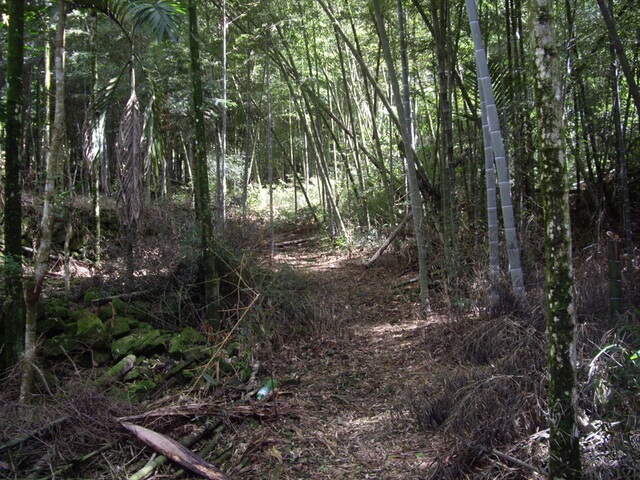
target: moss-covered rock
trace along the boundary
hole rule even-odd
[[[65,331],[66,326],[62,318],[56,317],[44,317],[37,322],[37,330],[38,334],[44,334],[49,337],[62,333]]]
[[[169,353],[173,358],[186,357],[188,353],[195,353],[195,350],[202,350],[202,347],[207,346],[207,339],[201,334],[191,327],[187,327],[179,333],[172,335],[169,347]]]
[[[106,297],[106,293],[101,290],[97,289],[92,289],[85,292],[83,299],[85,303],[90,303],[91,301]]]
[[[157,388],[157,384],[153,381],[149,379],[144,379],[139,381],[129,384],[127,388],[130,393],[132,397],[139,400],[143,396]]]
[[[111,319],[115,316],[115,312],[111,304],[106,304],[99,307],[98,306],[97,313],[98,317],[105,322]]]
[[[116,298],[111,301],[111,306],[117,315],[125,315],[127,310],[127,304],[122,300],[118,298]]]
[[[63,298],[52,298],[42,303],[40,311],[41,313],[41,318],[57,318],[63,321],[65,321],[71,318],[71,311],[68,300]]]
[[[86,310],[78,319],[76,325],[76,334],[80,337],[93,337],[102,335],[105,330],[105,326],[102,320],[97,315],[90,311]]]
[[[128,317],[117,316],[107,323],[111,336],[116,339],[121,337],[125,335],[131,331],[131,325],[134,321]]]
[[[45,341],[43,347],[44,356],[50,356],[55,357],[70,354],[81,346],[79,339],[72,335],[62,334],[64,335],[58,335]]]
[[[113,342],[111,346],[111,350],[114,357],[119,358],[130,353],[141,355],[164,349],[165,344],[165,340],[158,329],[149,331],[136,331]]]

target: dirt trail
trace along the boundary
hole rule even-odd
[[[383,257],[374,268],[365,271],[362,256],[352,257],[342,253],[323,254],[297,251],[278,253],[276,263],[289,265],[307,277],[311,290],[327,298],[327,307],[332,309],[333,325],[326,325],[327,332],[302,345],[288,346],[272,358],[274,371],[283,377],[299,376],[300,384],[291,388],[284,388],[280,395],[292,404],[299,416],[285,419],[274,426],[273,444],[268,452],[279,461],[271,464],[269,478],[386,479],[424,478],[430,469],[439,444],[433,433],[420,431],[406,411],[406,397],[410,388],[424,382],[426,372],[434,363],[424,347],[424,335],[430,323],[439,321],[439,317],[420,318],[412,301],[413,294],[394,289],[393,285],[410,274],[393,256]]]

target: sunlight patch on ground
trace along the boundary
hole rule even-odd
[[[420,318],[408,321],[393,323],[389,323],[374,325],[367,325],[362,328],[362,335],[371,336],[378,341],[386,341],[405,338],[417,333],[432,324],[437,323],[445,318],[438,316],[430,316],[425,318]]]
[[[275,262],[310,270],[322,272],[340,268],[346,259],[346,257],[341,256],[316,254],[310,255],[296,255],[292,252],[291,254],[283,253],[276,254],[274,257]]]

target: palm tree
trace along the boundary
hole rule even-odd
[[[65,159],[65,92],[64,88],[65,60],[65,49],[64,40],[66,13],[66,0],[57,0],[57,18],[54,56],[56,86],[54,119],[47,161],[43,210],[38,237],[33,278],[29,280],[25,290],[26,308],[24,336],[24,367],[21,381],[20,400],[25,403],[30,397],[33,375],[33,366],[35,358],[36,308],[40,299],[48,264],[55,218],[54,211],[56,179]],[[99,9],[110,16],[122,27],[123,21],[130,19],[134,25],[133,32],[139,26],[147,23],[163,35],[169,34],[168,25],[171,25],[178,10],[167,16],[173,10],[160,7],[164,2],[145,3],[132,1],[127,3],[120,0],[109,2],[87,1],[72,1],[71,5]],[[120,128],[128,133],[128,152],[131,156],[139,154],[139,136],[136,143],[135,131],[136,127],[135,117],[130,113],[136,107],[134,71],[132,67],[132,94],[125,113],[125,119],[133,118],[129,126],[124,121]],[[133,188],[127,195],[128,199],[134,198],[134,202],[127,203],[128,224],[137,221],[136,210],[135,195],[141,195],[141,189],[134,190],[137,185],[132,181]],[[127,161],[129,168],[139,168],[140,164]],[[133,172],[134,180],[137,172]]]

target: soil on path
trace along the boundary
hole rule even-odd
[[[411,270],[398,258],[391,255],[383,256],[374,267],[365,270],[366,252],[356,256],[342,252],[322,253],[297,250],[278,252],[275,265],[289,265],[306,278],[312,295],[317,294],[320,315],[312,338],[274,352],[268,363],[276,378],[300,378],[297,385],[283,387],[278,395],[292,406],[295,412],[259,429],[253,439],[262,446],[251,472],[252,478],[315,479],[400,479],[426,478],[442,446],[435,433],[421,430],[407,410],[410,392],[424,382],[435,363],[425,348],[424,336],[432,324],[443,319],[435,315],[419,315],[414,286],[403,290],[393,286],[411,275]]]

